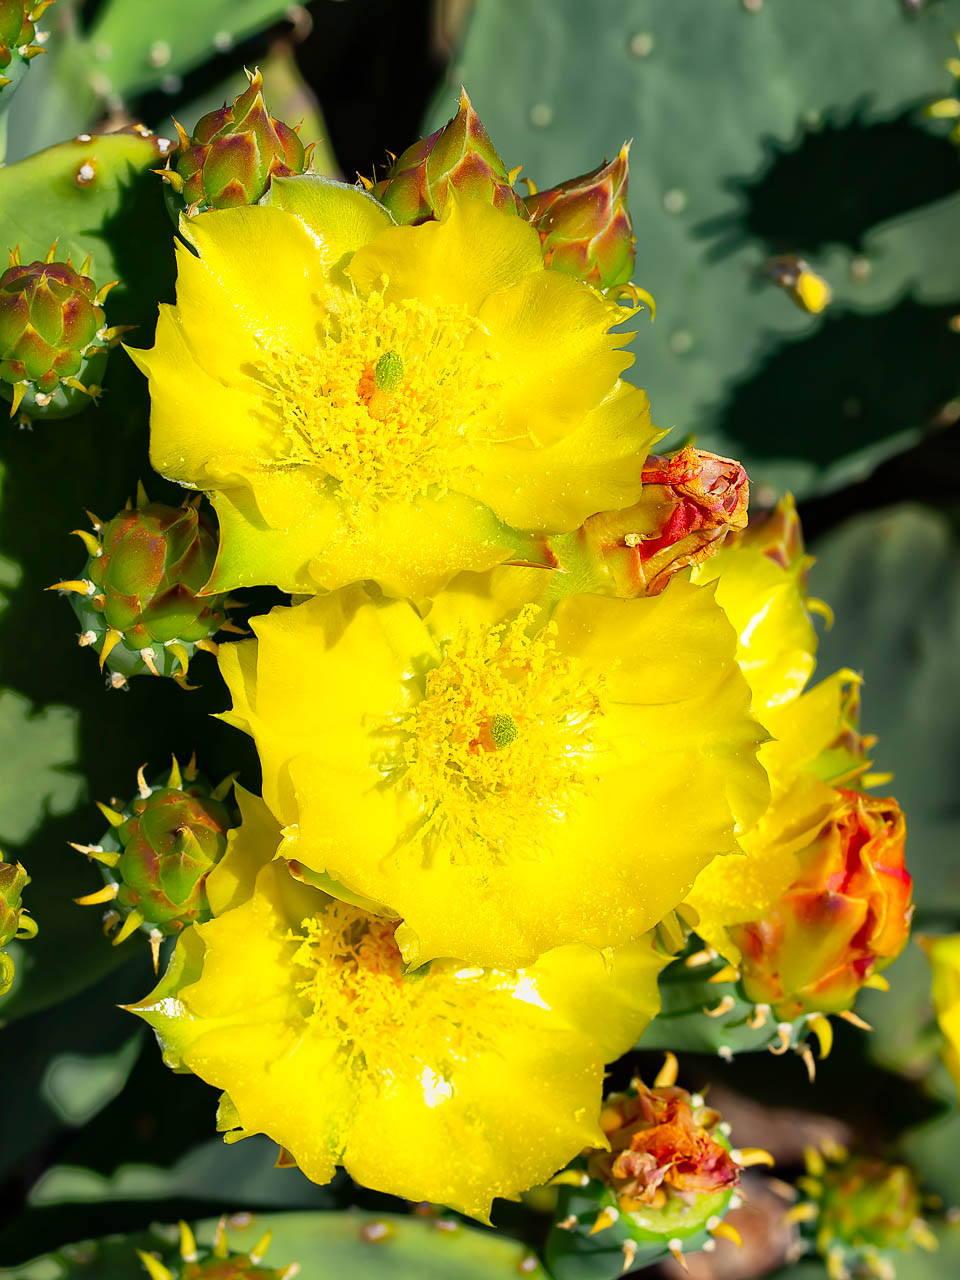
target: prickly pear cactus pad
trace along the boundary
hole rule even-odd
[[[623,1275],[702,1280],[942,1280],[960,1269],[960,888],[956,780],[960,773],[960,378],[959,0],[410,1],[0,0],[0,1273],[14,1280],[614,1280]]]

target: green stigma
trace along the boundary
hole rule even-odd
[[[392,349],[385,352],[377,361],[374,374],[374,383],[377,390],[388,393],[393,393],[398,389],[403,379],[404,371],[403,359],[398,351]]]
[[[506,714],[495,715],[490,724],[490,737],[494,746],[498,750],[508,747],[517,739],[519,732],[518,726],[512,717]]]

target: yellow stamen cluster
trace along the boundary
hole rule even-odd
[[[379,291],[364,298],[347,293],[325,314],[325,332],[314,358],[273,343],[257,373],[278,416],[287,451],[283,465],[311,466],[334,481],[340,493],[354,503],[375,507],[382,501],[410,501],[434,486],[442,490],[452,481],[457,446],[481,440],[480,418],[486,419],[491,430],[489,406],[496,383],[493,361],[484,348],[480,323],[461,308],[447,304],[429,305],[415,298],[389,303]]]
[[[585,783],[599,750],[595,732],[602,709],[602,680],[585,678],[575,662],[557,652],[555,623],[535,629],[537,607],[529,604],[510,622],[487,629],[464,630],[448,647],[440,664],[426,675],[423,698],[400,727],[407,736],[403,745],[404,781],[423,804],[428,819],[419,834],[427,854],[439,843],[454,861],[503,860],[511,853],[536,858],[543,852],[544,822],[561,822]]]
[[[439,1099],[452,1091],[445,1079],[447,1066],[477,1050],[483,1035],[479,1028],[490,1019],[471,1016],[479,1002],[514,997],[515,975],[477,969],[459,969],[454,962],[438,962],[407,974],[394,935],[397,923],[378,918],[350,905],[332,899],[323,911],[302,921],[299,932],[289,937],[300,944],[291,959],[305,975],[295,987],[310,1007],[309,1019],[314,1030],[338,1043],[347,1067],[363,1071],[369,1077],[387,1077],[408,1066],[411,1053],[424,1054],[424,1087]]]

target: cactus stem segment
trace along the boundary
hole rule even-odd
[[[113,901],[116,897],[119,891],[119,886],[115,884],[107,884],[100,889],[92,893],[73,899],[77,905],[100,905]]]

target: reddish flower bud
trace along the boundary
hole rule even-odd
[[[166,169],[161,175],[179,192],[190,213],[255,204],[264,195],[274,177],[286,177],[305,172],[312,148],[305,150],[294,129],[269,115],[263,94],[263,83],[259,70],[249,74],[249,88],[236,98],[233,104],[209,113],[199,120],[190,139],[180,127],[180,150],[175,170]]]
[[[730,928],[731,937],[742,954],[741,983],[748,1000],[771,1006],[779,1019],[790,1020],[802,1014],[839,1012],[850,1008],[860,988],[871,976],[886,967],[903,950],[910,929],[912,880],[904,864],[905,821],[896,801],[840,789],[835,810],[812,844],[799,854],[802,872],[765,918]]]
[[[40,45],[32,43],[36,37],[35,24],[47,9],[53,4],[55,0],[0,0],[0,89],[11,83],[18,69],[16,65],[9,75],[4,74],[17,56],[20,68],[32,58],[43,51]]]
[[[749,482],[741,464],[689,446],[670,456],[651,455],[644,466],[641,498],[634,506],[617,512],[606,512],[590,517],[579,532],[583,553],[593,569],[607,580],[617,595],[628,597],[656,594],[663,590],[673,573],[706,559],[717,550],[728,532],[746,528]]]
[[[114,345],[120,330],[106,328],[102,303],[112,284],[99,289],[88,274],[89,258],[77,272],[70,261],[54,261],[55,244],[43,260],[21,265],[17,249],[10,252],[10,265],[0,276],[0,381],[12,385],[12,415],[29,392],[29,406],[45,407],[64,386],[96,398],[100,388],[90,382],[90,373],[100,375],[109,347]]]
[[[523,203],[513,189],[511,178],[470,101],[462,88],[458,111],[444,127],[405,150],[395,161],[385,179],[373,185],[372,194],[387,207],[400,224],[415,224],[437,218],[445,206],[449,192],[453,190],[468,198],[480,200],[511,212],[523,213]]]
[[[540,235],[546,265],[578,277],[599,288],[605,288],[629,281],[635,261],[635,240],[627,204],[629,144],[624,144],[614,161],[550,189],[530,194],[524,201],[528,215]]]

